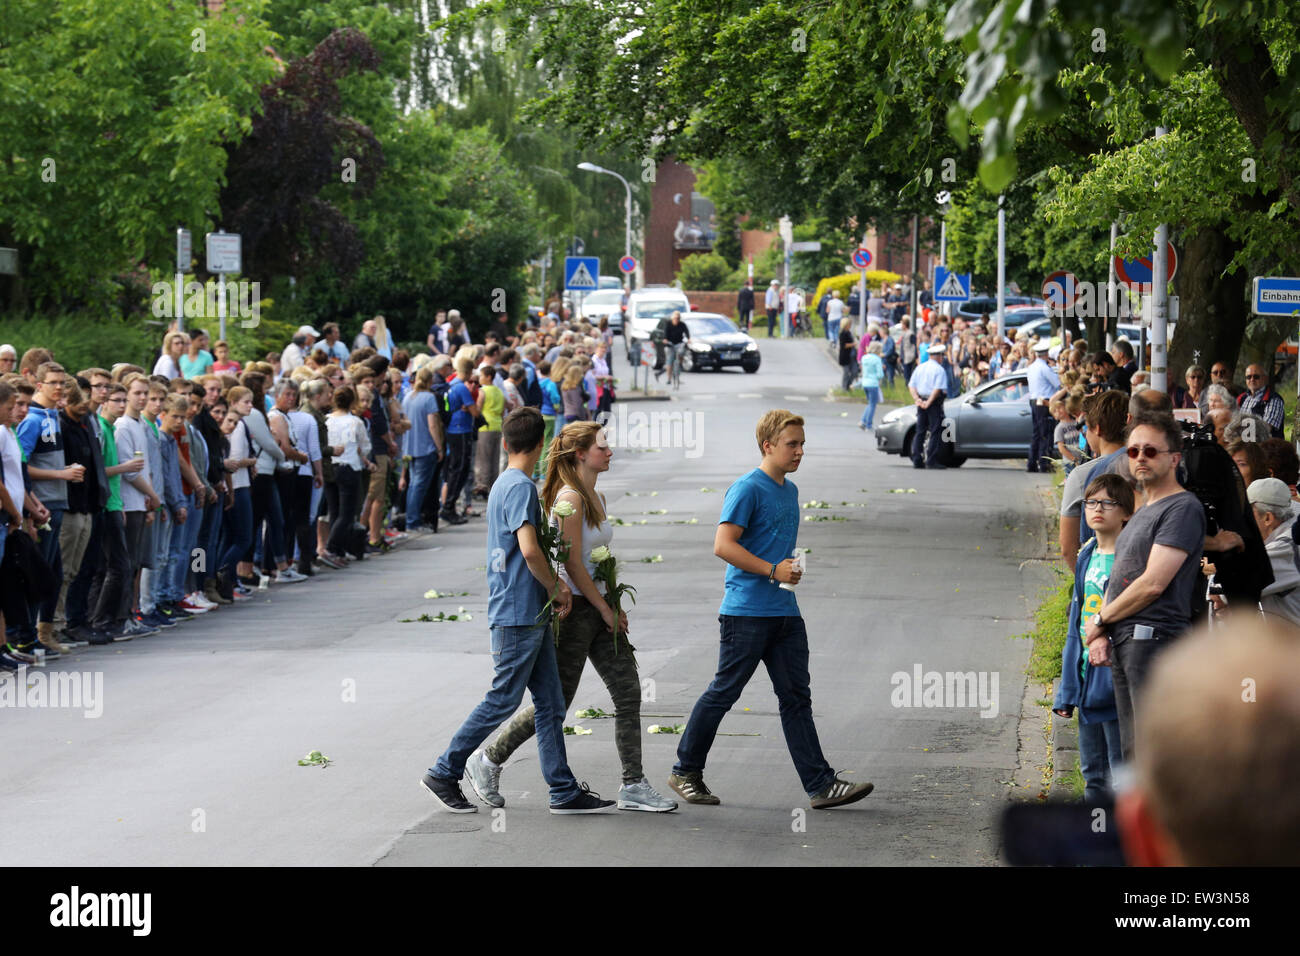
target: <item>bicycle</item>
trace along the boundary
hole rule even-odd
[[[670,380],[675,390],[679,390],[681,382],[682,362],[682,356],[686,347],[686,342],[682,342],[671,345],[672,352],[672,356],[670,368]]]

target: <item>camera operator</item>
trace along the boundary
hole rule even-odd
[[[1257,524],[1251,511],[1244,482],[1231,456],[1216,439],[1213,426],[1196,426],[1184,422],[1182,484],[1201,501],[1206,516],[1205,560],[1214,567],[1215,582],[1228,604],[1254,609],[1264,589],[1274,581],[1271,563]],[[1193,596],[1192,615],[1198,616],[1206,612],[1206,596],[1199,588]]]

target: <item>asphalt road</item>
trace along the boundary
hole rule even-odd
[[[0,798],[11,820],[42,820],[39,828],[0,847],[3,865],[426,865],[430,864],[973,865],[997,863],[996,821],[1016,765],[1017,725],[1029,644],[1010,637],[1025,631],[1045,573],[1024,559],[1043,481],[1013,462],[970,462],[959,470],[929,473],[877,452],[857,424],[858,407],[824,400],[839,371],[813,342],[765,342],[762,371],[691,374],[673,402],[625,403],[626,414],[688,414],[693,428],[674,436],[614,431],[640,448],[620,447],[600,486],[621,520],[613,544],[639,594],[629,618],[643,678],[654,682],[642,723],[682,723],[715,669],[723,566],[711,553],[713,530],[727,483],[759,462],[752,427],[763,410],[786,406],[807,418],[807,453],[795,479],[802,501],[829,501],[834,507],[804,509],[802,521],[799,544],[812,550],[798,597],[810,633],[813,700],[821,742],[832,765],[877,788],[864,802],[834,811],[811,812],[785,748],[770,682],[760,669],[721,730],[705,778],[724,804],[663,814],[549,815],[534,743],[522,748],[503,774],[504,814],[441,814],[417,782],[490,683],[482,521],[411,542],[399,551],[303,584],[287,585],[162,634],[107,648],[84,648],[45,669],[103,675],[103,715],[88,719],[80,709],[0,708],[4,735]],[[995,705],[904,706],[892,676],[917,669],[998,677]],[[565,739],[577,778],[610,797],[620,782],[610,720],[576,720],[594,733]],[[645,734],[643,760],[652,782],[664,791],[677,737]],[[613,709],[603,685],[589,668],[573,706]],[[475,617],[468,623],[402,623],[398,620],[462,606]],[[314,749],[333,759],[327,768],[297,766]],[[425,601],[429,587],[469,595]]]

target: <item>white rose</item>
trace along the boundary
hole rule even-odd
[[[598,564],[611,557],[611,553],[608,547],[604,546],[598,546],[593,548],[590,554],[592,561]]]
[[[660,732],[660,728],[659,725],[651,725],[647,728],[647,732],[652,734],[656,734]]]
[[[572,504],[563,501],[556,503],[552,509],[552,514],[557,516],[566,518],[574,514],[575,510]]]

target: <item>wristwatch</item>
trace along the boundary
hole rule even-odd
[[[770,570],[768,578],[769,582],[774,582],[774,576],[776,572],[777,568],[777,564],[773,563]]]
[[[1100,628],[1105,628],[1106,624],[1102,619],[1101,613],[1097,612],[1091,619],[1093,624]]]

